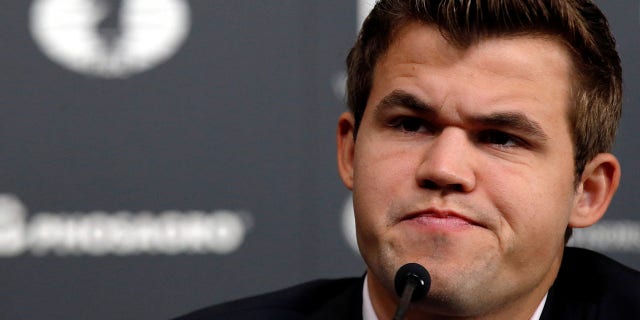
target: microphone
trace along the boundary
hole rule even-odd
[[[427,270],[421,265],[417,263],[408,263],[399,268],[395,276],[395,289],[397,294],[400,298],[393,320],[402,320],[409,306],[410,302],[420,300],[426,295],[430,288],[431,282],[431,278]]]

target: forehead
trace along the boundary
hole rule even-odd
[[[486,52],[485,58],[494,57],[493,62],[497,62],[493,66],[503,66],[500,71],[507,71],[511,69],[512,74],[525,76],[539,71],[546,72],[553,70],[541,70],[540,65],[555,64],[559,67],[557,74],[562,75],[573,71],[572,57],[568,49],[559,37],[537,32],[529,34],[507,34],[499,36],[486,36],[464,45],[450,42],[440,31],[437,26],[417,21],[411,21],[400,25],[392,32],[389,46],[377,61],[373,69],[378,69],[379,65],[389,59],[389,55],[395,58],[403,58],[408,62],[414,62],[433,66],[454,63],[469,57],[479,57]]]
[[[376,96],[399,88],[427,92],[430,103],[444,103],[445,96],[466,95],[478,102],[492,103],[491,99],[521,98],[546,101],[562,106],[561,110],[568,110],[573,84],[573,69],[570,55],[562,42],[552,37],[539,35],[524,35],[484,38],[466,47],[454,46],[444,38],[436,27],[417,22],[411,22],[400,27],[394,32],[392,42],[375,66],[371,93],[369,103],[373,103],[382,97]]]

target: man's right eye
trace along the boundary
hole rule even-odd
[[[407,117],[402,117],[394,120],[392,123],[393,127],[405,132],[418,133],[425,132],[429,131],[424,120],[419,118]]]

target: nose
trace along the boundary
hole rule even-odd
[[[464,130],[453,127],[449,127],[440,132],[440,134],[434,137],[425,153],[417,169],[416,175],[416,179],[419,186],[426,189],[459,192],[469,192],[475,188],[476,180],[475,172],[473,166],[473,145]]]

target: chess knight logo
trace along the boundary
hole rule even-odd
[[[167,60],[175,54],[187,37],[190,29],[190,12],[187,0],[33,0],[30,12],[30,30],[36,44],[48,58],[68,69],[86,75],[103,78],[125,78],[150,69]]]

